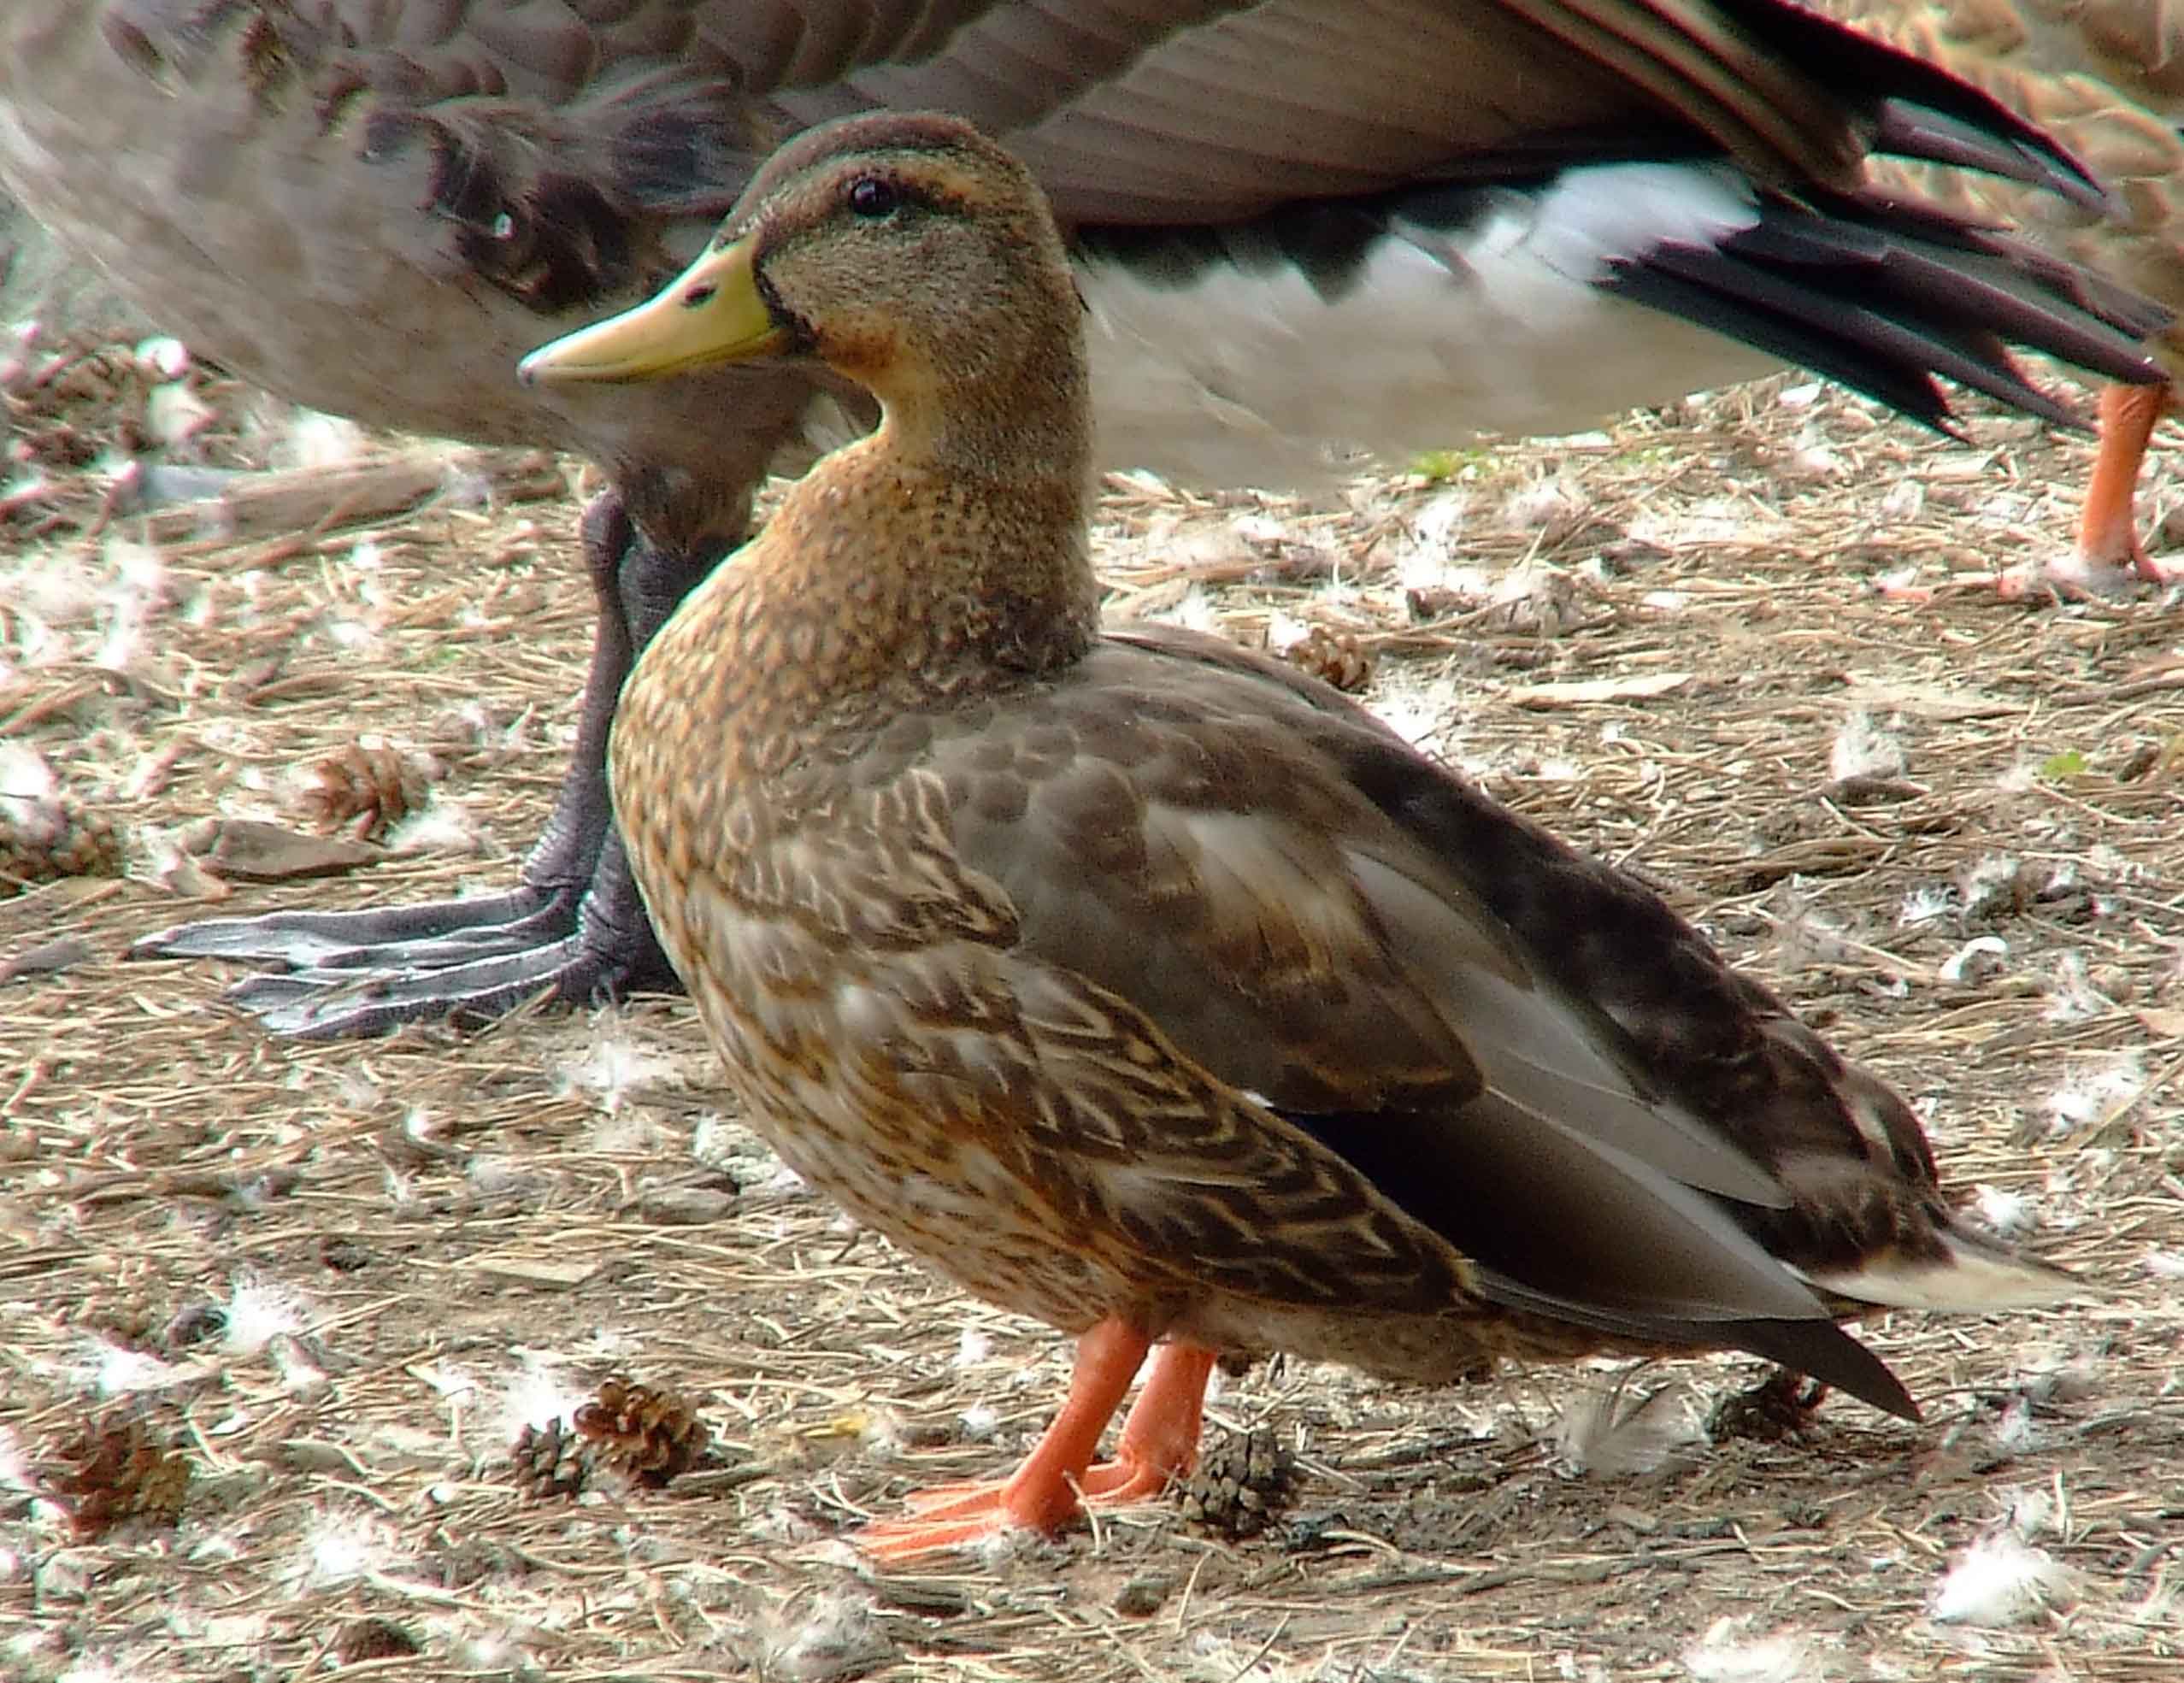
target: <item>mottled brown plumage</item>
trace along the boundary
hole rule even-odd
[[[1080,313],[1061,244],[1031,179],[1004,151],[950,118],[883,116],[812,131],[769,162],[709,252],[650,304],[534,354],[528,376],[558,382],[649,378],[724,357],[820,361],[865,383],[882,405],[880,430],[815,468],[738,561],[695,591],[643,656],[622,698],[610,761],[617,810],[648,906],[756,1127],[815,1186],[963,1287],[1081,1337],[1078,1380],[1055,1431],[1007,1484],[956,1492],[867,1541],[883,1555],[955,1544],[1005,1523],[1057,1524],[1087,1493],[1134,1497],[1189,1462],[1214,1354],[1283,1348],[1405,1379],[1449,1382],[1498,1358],[1735,1346],[1773,1354],[1897,1413],[1916,1413],[1898,1382],[1831,1317],[1874,1302],[2028,1303],[2062,1283],[1956,1227],[1916,1121],[1889,1088],[1834,1054],[1639,886],[1495,806],[1332,690],[1280,662],[1176,631],[1100,633],[1085,527],[1091,455]],[[1168,1342],[1110,1468],[1088,1467],[1098,1432],[1152,1340]]]
[[[1893,154],[2002,174],[2073,203],[2099,203],[2095,183],[2039,132],[1952,79],[1779,0],[75,0],[0,5],[0,180],[198,352],[298,401],[403,430],[572,448],[602,464],[612,489],[585,527],[601,624],[570,768],[542,838],[511,892],[413,906],[206,920],[149,937],[142,950],[270,963],[234,995],[278,1031],[324,1036],[449,1015],[487,1019],[542,992],[578,1001],[672,980],[645,925],[609,817],[600,762],[628,660],[686,589],[742,538],[756,477],[815,424],[869,414],[855,385],[814,364],[736,363],[641,387],[515,387],[507,366],[546,338],[649,294],[692,255],[772,147],[815,122],[862,109],[946,108],[1011,138],[1052,199],[1088,303],[1101,459],[1193,481],[1287,486],[1328,478],[1359,449],[1398,458],[1480,430],[1554,433],[1796,362],[1940,425],[1951,380],[2057,420],[2069,413],[2018,372],[2005,346],[2036,348],[2118,379],[2153,377],[2136,343],[2155,317],[2110,286],[1869,188],[1869,161]]]

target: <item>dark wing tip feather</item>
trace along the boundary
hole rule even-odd
[[[1681,1319],[1624,1312],[1597,1305],[1575,1303],[1481,1267],[1474,1274],[1481,1296],[1505,1308],[1546,1315],[1590,1327],[1613,1337],[1701,1351],[1734,1349],[1769,1359],[1856,1397],[1886,1413],[1915,1422],[1923,1418],[1918,1404],[1896,1374],[1867,1346],[1829,1318]]]
[[[2043,130],[1964,79],[1793,0],[1743,0],[1738,9],[1786,55],[1859,103],[1868,114],[1872,150],[1985,172],[2053,191],[2088,209],[2106,209],[2111,202],[2093,174]]]
[[[1981,172],[2051,191],[2087,209],[2112,215],[2117,208],[2115,199],[2085,168],[2041,132],[2022,125],[2017,132],[1997,134],[1991,127],[1911,100],[1889,99],[1881,103],[1873,143],[1875,152]]]
[[[1604,285],[1609,291],[1691,321],[1824,374],[1943,433],[1951,433],[1949,404],[1934,380],[1945,377],[2056,424],[2084,431],[2085,420],[2028,381],[2002,347],[2010,344],[2040,351],[2111,380],[2156,385],[2165,377],[2143,342],[2172,319],[2162,307],[1928,205],[1868,195],[1817,195],[1799,201],[1763,197],[1758,222],[1711,247],[1669,244],[1617,266]]]
[[[1890,1415],[1916,1423],[1922,1420],[1922,1409],[1898,1375],[1868,1346],[1832,1321],[1750,1321],[1717,1330],[1717,1335],[1735,1347],[1767,1358],[1848,1393]]]
[[[1832,330],[1825,317],[1836,312],[1824,299],[1808,299],[1799,310],[1768,307],[1739,294],[1745,289],[1726,283],[1734,266],[1713,253],[1681,252],[1672,259],[1628,264],[1616,270],[1606,290],[1716,332],[1841,384],[1903,415],[1951,437],[1958,437],[1946,397],[1928,372],[1879,354],[1875,348]]]

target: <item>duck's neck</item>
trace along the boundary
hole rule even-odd
[[[1081,351],[1067,329],[1058,329],[1033,355],[972,371],[958,368],[944,381],[907,372],[874,384],[883,407],[882,447],[895,461],[996,485],[1045,483],[1068,484],[1078,492],[1080,518],[1090,481],[1092,454],[1089,381]]]
[[[1090,428],[1080,370],[1045,364],[980,381],[955,379],[944,391],[909,385],[882,393],[883,421],[873,435],[825,459],[792,490],[750,555],[749,584],[763,593],[769,621],[838,629],[822,636],[844,659],[834,677],[845,686],[869,686],[882,678],[875,662],[959,684],[983,669],[999,676],[1056,669],[1081,656],[1097,633],[1098,591],[1088,555],[1086,525],[1091,474]]]

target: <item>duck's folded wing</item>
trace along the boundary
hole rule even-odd
[[[1873,1358],[1834,1329],[1819,1299],[1752,1236],[1734,1212],[1779,1209],[1787,1196],[1768,1168],[1649,1080],[1636,1050],[1609,1016],[1553,978],[1477,895],[1351,783],[1347,768],[1302,733],[1312,707],[1239,673],[1110,644],[1044,698],[936,749],[959,863],[999,888],[1013,908],[1012,956],[1027,968],[1018,1001],[1028,1020],[1127,1010],[1126,1040],[1140,1023],[1246,1103],[1226,1126],[1299,1131],[1471,1262],[1481,1298],[1646,1343],[1742,1346],[1777,1356],[1899,1410],[1907,1401]],[[1162,1206],[1233,1201],[1233,1138],[1186,1127],[1141,1134],[1123,1162],[1085,1163],[1084,1181],[1157,1228]],[[1082,1035],[1037,1035],[1053,1048],[1046,1079],[1068,1089]],[[1269,1244],[1291,1243],[1280,1186],[1261,1188]],[[1065,1013],[1035,1003],[1057,986],[1073,1003]]]
[[[1267,709],[1255,683],[1116,646],[1097,654],[1020,727],[992,726],[941,758],[962,862],[1001,886],[1015,908],[1021,952],[1070,969],[1140,1009],[1192,1058],[1229,1085],[1282,1109],[1321,1114],[1443,1110],[1495,1091],[1551,1127],[1581,1133],[1705,1192],[1765,1208],[1786,1202],[1771,1174],[1650,1081],[1626,1036],[1603,1012],[1546,975],[1472,889],[1410,840],[1346,780],[1345,768],[1294,733],[1303,707]]]
[[[1342,767],[1345,781],[1404,833],[1407,870],[1422,856],[1457,876],[1553,992],[1611,1023],[1616,1055],[1639,1071],[1640,1087],[1663,1092],[1713,1136],[1734,1142],[1790,1192],[1790,1205],[1724,1204],[1769,1253],[1842,1303],[1995,1309],[2052,1301],[2072,1289],[2067,1275],[2007,1251],[1957,1221],[1942,1192],[1925,1133],[1900,1093],[1824,1043],[1758,982],[1734,969],[1687,922],[1641,883],[1587,856],[1417,755],[1353,702],[1266,656],[1164,627],[1126,633],[1169,662],[1231,674],[1282,719],[1291,737]]]
[[[1590,857],[1418,755],[1359,703],[1269,656],[1212,638],[1160,626],[1116,633],[1110,642],[1143,648],[1170,668],[1195,667],[1233,680],[1238,711],[1254,705],[1305,748],[1339,767],[1341,782],[1400,832],[1409,870],[1445,870],[1485,909],[1486,918],[1563,997],[1610,1024],[1604,1039],[1644,1085],[1665,1092],[1779,1176],[1808,1160],[1867,1160],[1909,1187],[1932,1188],[1936,1168],[1922,1130],[1893,1092],[1829,1050],[1760,985],[1731,968],[1697,931],[1639,881]]]

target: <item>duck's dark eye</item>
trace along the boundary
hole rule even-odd
[[[892,183],[878,178],[864,177],[853,180],[847,190],[846,203],[852,214],[862,219],[879,220],[892,215],[901,203],[898,191]]]

